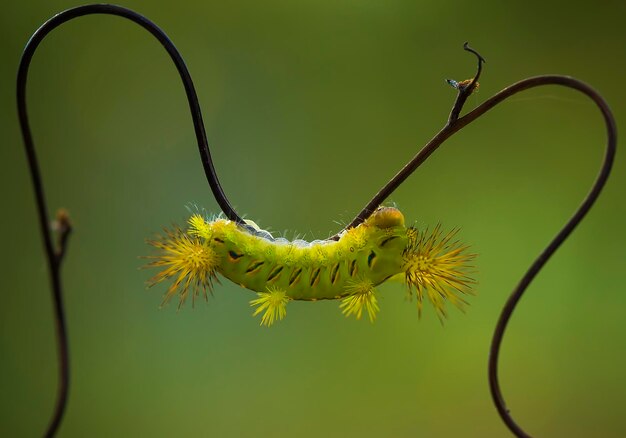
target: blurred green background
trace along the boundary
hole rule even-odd
[[[462,227],[462,238],[479,253],[478,293],[465,316],[454,309],[443,329],[429,306],[421,322],[398,283],[382,286],[381,312],[375,325],[342,317],[336,302],[290,303],[288,318],[268,330],[251,317],[250,292],[224,281],[207,305],[159,308],[163,286],[145,291],[146,273],[138,256],[150,253],[143,240],[172,220],[183,221],[188,201],[218,212],[200,164],[185,96],[174,68],[162,48],[144,30],[118,17],[92,16],[69,23],[45,40],[32,63],[28,87],[30,114],[51,211],[66,206],[76,225],[63,271],[71,353],[72,387],[60,436],[214,436],[389,437],[508,436],[489,396],[486,369],[490,339],[502,305],[529,264],[579,204],[599,169],[605,138],[600,115],[588,100],[569,90],[545,87],[515,97],[451,139],[391,197],[411,222]],[[322,239],[335,232],[444,124],[455,94],[442,80],[472,77],[475,59],[461,50],[466,39],[487,58],[480,92],[467,101],[468,110],[513,81],[541,73],[570,74],[591,83],[608,99],[622,128],[626,125],[625,2],[610,1],[577,5],[573,2],[305,1],[165,2],[128,0],[123,3],[161,25],[182,52],[196,84],[216,165],[227,195],[239,210],[265,227]],[[596,207],[532,285],[509,326],[502,351],[501,376],[505,397],[517,420],[536,436],[626,436],[626,364],[625,156],[620,151],[611,180]],[[33,31],[54,13],[77,4],[70,1],[5,2],[0,20],[0,119],[2,136],[0,184],[3,199],[2,304],[0,311],[0,436],[38,437],[46,426],[55,398],[57,367],[47,272],[15,109],[15,75],[22,48]]]

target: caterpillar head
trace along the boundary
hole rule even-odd
[[[380,228],[402,227],[405,225],[404,216],[399,210],[393,207],[379,207],[367,220],[367,222]]]

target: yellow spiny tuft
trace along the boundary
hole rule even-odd
[[[150,287],[171,277],[176,277],[166,292],[162,305],[166,304],[177,292],[180,297],[179,308],[183,305],[190,291],[192,292],[192,301],[195,302],[195,298],[201,288],[207,300],[207,290],[212,293],[213,280],[217,280],[216,269],[219,264],[219,257],[209,245],[196,236],[189,235],[176,226],[173,230],[165,229],[165,236],[160,236],[155,240],[150,240],[146,242],[161,251],[159,255],[145,257],[154,260],[145,267],[161,267],[165,268],[148,281]]]
[[[188,221],[189,227],[189,234],[207,239],[210,239],[211,235],[211,229],[210,225],[206,222],[202,216],[198,214],[195,214],[190,217]]]
[[[368,227],[363,224],[360,226],[355,227],[347,230],[341,239],[349,247],[351,252],[355,250],[360,250],[367,244],[369,227]]]
[[[228,220],[222,219],[218,219],[211,222],[211,227],[214,233],[218,234],[222,234],[229,237],[233,231],[237,229],[237,225]]]
[[[296,259],[296,247],[292,244],[288,244],[286,245],[282,245],[277,248],[277,258],[281,259],[284,266],[288,268],[294,266]]]
[[[267,288],[267,292],[258,292],[257,294],[258,298],[250,301],[250,306],[258,306],[252,316],[256,316],[262,312],[263,312],[260,325],[271,326],[275,320],[282,320],[286,315],[286,305],[290,299],[284,290],[270,286]]]
[[[376,291],[371,280],[365,278],[354,281],[350,281],[346,287],[346,291],[351,294],[343,299],[340,305],[343,314],[347,317],[351,315],[355,315],[357,319],[360,319],[364,308],[366,309],[371,322],[375,321],[379,308],[377,301]]]
[[[460,295],[473,293],[471,287],[477,282],[468,276],[468,270],[472,268],[470,264],[477,254],[467,253],[469,247],[453,239],[459,230],[454,230],[444,235],[441,230],[441,226],[437,225],[431,233],[427,230],[421,232],[413,228],[407,229],[408,243],[403,255],[404,261],[405,281],[408,287],[410,296],[415,288],[419,315],[421,316],[424,293],[436,309],[438,317],[442,320],[447,316],[445,305],[446,300],[462,310],[467,303]]]

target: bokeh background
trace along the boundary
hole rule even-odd
[[[150,272],[138,269],[149,250],[143,240],[171,221],[183,221],[189,201],[217,212],[199,160],[186,100],[175,70],[162,48],[144,30],[118,17],[92,16],[69,23],[46,39],[33,60],[28,87],[30,114],[51,210],[67,207],[76,225],[63,271],[71,353],[72,383],[68,408],[59,436],[214,436],[389,437],[508,436],[489,396],[486,370],[490,340],[501,307],[526,268],[579,204],[599,169],[605,140],[601,118],[592,104],[573,91],[548,87],[520,94],[452,138],[390,198],[412,222],[462,228],[462,237],[479,254],[478,293],[465,315],[455,310],[443,328],[429,307],[421,321],[399,283],[382,286],[381,312],[375,325],[342,317],[336,302],[290,303],[286,320],[267,330],[251,317],[250,292],[224,281],[209,301],[177,312],[175,305],[158,310],[164,288],[144,289]],[[466,79],[474,73],[475,59],[461,49],[466,39],[487,58],[480,91],[467,102],[468,110],[513,81],[541,73],[567,73],[593,84],[609,101],[623,130],[626,125],[625,50],[626,3],[619,1],[588,2],[312,1],[127,1],[123,3],[151,18],[168,33],[184,56],[197,87],[216,166],[227,194],[241,212],[276,232],[322,239],[337,231],[444,124],[455,95],[443,78]],[[595,208],[535,281],[512,319],[501,354],[501,379],[508,406],[527,431],[538,436],[626,436],[626,364],[626,230],[624,154],[618,153],[613,176]],[[16,118],[14,82],[20,53],[31,33],[52,14],[79,3],[69,1],[36,0],[4,3],[0,23],[0,87],[2,231],[2,304],[0,308],[0,436],[36,437],[45,429],[55,398],[57,367],[50,294],[31,187]]]

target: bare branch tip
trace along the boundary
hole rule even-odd
[[[53,230],[57,232],[58,238],[56,254],[57,260],[60,261],[64,256],[68,239],[73,229],[72,224],[69,213],[66,209],[61,208],[56,211],[55,219],[52,224]]]
[[[56,211],[54,226],[57,231],[62,232],[65,230],[72,228],[72,224],[70,218],[69,212],[65,208],[61,208]]]
[[[463,45],[464,50],[469,52],[473,54],[478,58],[480,64],[481,63],[486,63],[486,61],[482,55],[474,49],[473,48],[469,46],[469,42],[465,41]]]

